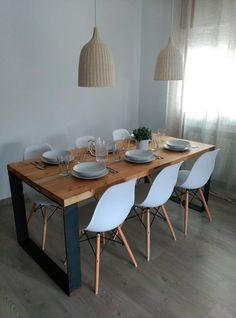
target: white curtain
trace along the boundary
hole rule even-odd
[[[236,201],[236,0],[181,0],[182,9],[175,22],[174,33],[179,45],[185,54],[185,75],[183,83],[170,83],[168,95],[167,130],[171,133],[183,138],[213,144],[221,149],[213,176],[212,191]]]

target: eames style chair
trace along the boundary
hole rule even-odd
[[[55,209],[51,215],[58,209],[58,204],[49,199],[31,187],[26,184],[25,183],[23,187],[27,197],[33,202],[27,221],[28,225],[29,224],[31,220],[33,215],[35,211],[41,210],[43,216],[43,220],[42,243],[42,250],[46,250],[45,249],[47,230],[47,225],[49,216],[48,215],[48,207],[51,206]],[[52,146],[47,143],[43,144],[40,144],[29,146],[24,150],[24,160],[27,160],[37,158],[41,156],[44,152],[48,151],[53,150]]]
[[[206,201],[203,193],[202,188],[209,180],[214,169],[216,158],[220,149],[215,149],[217,150],[210,151],[201,155],[196,161],[193,166],[191,170],[180,170],[178,176],[176,187],[181,189],[185,191],[185,203],[184,226],[184,232],[186,236],[188,231],[189,197],[189,190],[197,190],[199,198],[202,202],[210,222],[212,221],[212,217]]]
[[[95,287],[95,294],[98,294],[99,286],[100,258],[100,242],[102,237],[103,239],[102,233],[112,231],[117,228],[117,234],[123,243],[134,266],[137,267],[137,263],[131,250],[124,234],[121,228],[121,224],[123,223],[130,211],[134,203],[134,191],[135,187],[136,179],[133,179],[128,181],[115,185],[107,189],[103,194],[98,202],[94,202],[83,207],[79,208],[80,222],[81,226],[80,230],[84,230],[85,235],[87,236],[87,232],[92,232],[96,233],[95,267],[95,279],[94,283]],[[87,226],[83,226],[82,224],[87,222],[83,220],[90,214],[93,213],[90,222]],[[104,239],[108,242],[108,236]]]
[[[177,180],[178,172],[182,162],[179,163],[169,166],[160,171],[160,172],[155,178],[152,184],[146,183],[137,184],[135,191],[135,204],[134,208],[137,212],[137,208],[142,210],[142,216],[144,212],[146,215],[146,255],[148,262],[150,259],[150,229],[151,225],[150,218],[151,213],[153,217],[152,223],[158,214],[162,216],[166,221],[170,231],[175,241],[176,239],[176,235],[164,205],[170,197],[172,193]],[[163,214],[159,213],[161,209]]]
[[[83,136],[76,138],[75,142],[75,146],[78,148],[83,148],[88,147],[88,143],[89,141],[93,141],[96,139],[92,136]]]
[[[121,128],[123,129],[117,129],[112,132],[113,137],[113,141],[115,141],[125,139],[130,139],[131,137],[131,136],[128,130]]]

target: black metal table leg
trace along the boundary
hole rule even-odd
[[[80,253],[78,223],[78,214],[76,205],[68,206],[64,211],[64,224],[65,240],[67,260],[67,267],[68,275],[44,252],[29,238],[27,224],[22,182],[16,175],[9,171],[8,170],[11,191],[13,208],[16,228],[17,240],[22,247],[54,281],[57,285],[63,289],[65,293],[69,295],[74,291],[81,287],[80,255]]]
[[[69,290],[73,291],[74,290],[81,286],[81,275],[80,252],[79,228],[78,208],[76,204],[64,208],[64,226],[65,242],[67,262],[67,272],[69,280]]]

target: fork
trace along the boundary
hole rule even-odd
[[[164,157],[156,155],[157,154],[153,154],[156,159],[164,159]]]
[[[35,161],[35,163],[43,168],[47,167],[46,166],[43,162],[39,161]]]
[[[44,166],[43,166],[37,163],[37,161],[32,161],[31,164],[35,166],[37,168],[42,170],[46,167]]]
[[[113,174],[117,174],[118,172],[118,171],[110,167],[107,167],[108,170]]]

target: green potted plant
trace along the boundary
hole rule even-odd
[[[138,128],[133,130],[133,134],[134,138],[137,142],[137,149],[148,149],[148,144],[152,137],[152,132],[149,128],[145,127],[140,127]]]

